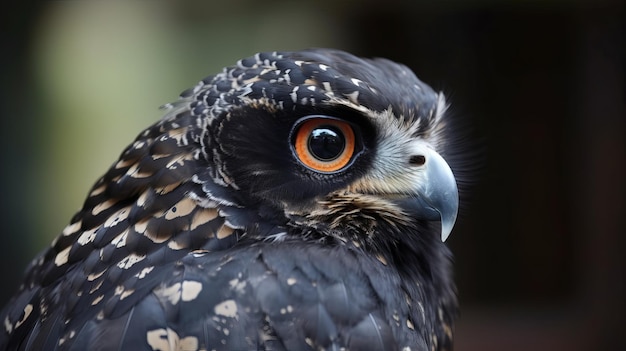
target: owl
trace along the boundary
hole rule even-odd
[[[47,249],[32,261],[17,292],[1,313],[0,350],[24,350],[451,350],[457,309],[450,254],[444,243],[455,224],[460,198],[453,170],[446,160],[454,159],[451,124],[444,96],[423,83],[406,66],[384,59],[363,59],[338,50],[312,49],[303,51],[259,53],[239,61],[183,92],[177,101],[163,106],[164,117],[140,133],[89,192],[83,206]]]

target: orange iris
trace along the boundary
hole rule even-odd
[[[294,146],[295,152],[300,161],[306,166],[316,171],[328,173],[340,170],[349,163],[354,153],[355,145],[355,136],[350,124],[341,120],[317,117],[306,120],[298,129],[295,138]]]

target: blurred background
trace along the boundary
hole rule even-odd
[[[89,188],[143,128],[160,118],[159,105],[175,100],[179,92],[227,65],[256,52],[321,47],[341,48],[363,56],[383,56],[409,65],[421,79],[447,94],[454,114],[469,122],[485,153],[471,193],[449,243],[454,251],[462,312],[456,328],[456,350],[626,350],[623,334],[625,322],[626,132],[624,60],[625,32],[623,2],[606,0],[583,1],[449,0],[436,2],[416,1],[229,1],[108,1],[30,1],[2,13],[0,128],[1,195],[0,302],[3,306],[12,294],[28,261],[57,235],[80,206]]]

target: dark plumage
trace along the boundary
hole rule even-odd
[[[83,206],[51,246],[31,263],[19,291],[1,313],[0,350],[452,350],[452,329],[457,307],[450,267],[450,254],[442,241],[449,234],[457,215],[458,197],[455,179],[443,157],[450,140],[444,97],[416,78],[407,67],[382,59],[367,60],[339,51],[317,49],[298,52],[262,53],[243,60],[182,93],[180,100],[165,106],[165,117],[141,133],[91,190]]]

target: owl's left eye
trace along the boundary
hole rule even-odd
[[[344,121],[332,118],[319,116],[321,117],[312,117],[305,120],[297,127],[293,141],[294,150],[296,155],[300,162],[309,168],[319,172],[330,173],[338,171],[348,165],[354,154],[355,150],[355,135],[352,126],[348,123]]]

